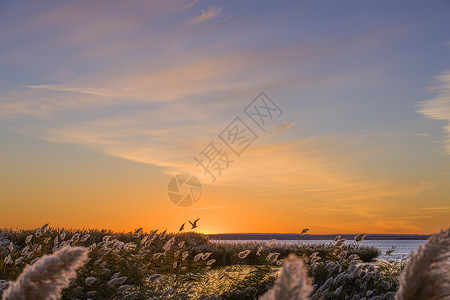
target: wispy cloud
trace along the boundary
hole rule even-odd
[[[211,7],[206,10],[202,10],[202,14],[184,23],[186,25],[193,25],[205,22],[206,21],[219,16],[221,14],[222,8],[223,7]]]
[[[446,153],[450,155],[450,71],[448,72],[436,77],[437,85],[434,91],[438,94],[434,98],[418,103],[418,112],[427,117],[431,119],[440,120],[446,121],[448,123],[443,128],[447,135]]]
[[[279,131],[283,131],[289,128],[295,124],[295,122],[287,122],[276,126],[277,130]]]
[[[373,137],[377,136],[384,137],[382,136],[388,137],[392,137],[390,136],[397,137],[412,137],[419,136],[423,137],[430,136],[430,134],[426,133],[414,133],[396,132],[377,132],[373,133],[368,133],[363,135],[363,137]]]
[[[275,193],[287,199],[299,194],[308,199],[314,199],[327,206],[351,204],[354,210],[358,202],[394,197],[412,196],[428,187],[416,183],[400,182],[375,182],[347,171],[350,158],[337,153],[349,153],[344,148],[352,148],[335,137],[324,137],[291,142],[264,144],[256,145],[246,150],[245,155],[231,166],[215,184],[219,186],[233,186],[246,189],[250,186],[263,196]],[[40,135],[44,139],[52,142],[77,144],[96,149],[104,153],[134,161],[150,164],[164,168],[166,173],[190,172],[199,176],[202,182],[206,184],[211,183],[211,178],[204,174],[200,168],[196,167],[193,158],[216,133],[213,129],[206,130],[194,115],[192,122],[186,119],[181,122],[164,121],[164,116],[175,112],[170,108],[162,108],[158,110],[106,118],[77,124],[45,129]],[[352,160],[356,159],[353,155]]]
[[[78,93],[94,95],[109,97],[114,95],[116,94],[106,92],[101,90],[89,89],[86,88],[68,87],[56,85],[26,85],[23,87],[34,89],[41,89],[55,91],[71,92]]]
[[[208,101],[208,105],[219,105],[230,107],[232,100],[222,101],[220,97],[226,91],[231,94],[248,92],[259,87],[274,88],[281,86],[298,85],[298,78],[285,71],[274,77],[278,71],[287,66],[290,60],[303,61],[311,58],[310,53],[300,54],[303,46],[295,46],[262,50],[256,53],[245,51],[235,51],[231,53],[223,53],[211,54],[209,48],[196,50],[206,54],[199,58],[191,59],[192,53],[180,54],[176,58],[163,56],[158,59],[166,64],[164,68],[154,68],[154,62],[139,62],[135,64],[121,64],[115,69],[109,69],[76,76],[61,83],[56,83],[37,85],[21,85],[22,89],[15,89],[8,95],[0,95],[0,115],[8,117],[22,115],[41,117],[67,108],[71,109],[78,108],[86,109],[102,105],[106,107],[142,103],[157,103],[179,101],[183,99],[196,98],[214,94],[215,102]],[[318,77],[302,77],[302,83],[306,85],[313,82],[317,85]],[[330,78],[321,76],[320,80],[322,86],[326,86],[335,79],[332,74]],[[271,74],[264,71],[267,67],[273,67]],[[286,128],[291,124],[283,124],[280,129]],[[260,92],[256,89],[254,93]]]
[[[199,0],[195,0],[191,2],[183,6],[182,6],[181,10],[186,10],[190,8],[196,4],[196,2],[197,4]]]

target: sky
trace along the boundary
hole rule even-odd
[[[79,228],[103,228],[119,231],[130,231],[136,228],[176,231],[185,221],[200,218],[198,231],[208,233],[254,232],[295,233],[306,227],[311,234],[355,233],[433,233],[450,225],[450,28],[450,1],[237,1],[178,0],[170,1],[7,1],[0,1],[0,228],[35,228],[47,223],[54,227]],[[168,185],[173,175],[187,173],[198,178],[202,185],[201,196],[195,204],[185,207],[176,206],[169,198]],[[203,165],[215,154],[216,167]],[[190,193],[185,184],[179,193]]]

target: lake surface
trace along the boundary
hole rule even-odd
[[[377,247],[382,251],[378,259],[400,259],[407,258],[410,253],[426,242],[426,240],[364,240],[358,244]],[[284,243],[288,244],[297,243],[322,243],[326,244],[334,242],[330,240],[276,240],[275,243]],[[233,242],[268,242],[268,240],[211,240],[214,242],[226,243]],[[386,255],[386,251],[393,249],[394,246],[395,250],[391,255]],[[355,243],[353,240],[347,240],[345,244],[350,244]]]

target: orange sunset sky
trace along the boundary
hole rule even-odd
[[[96,228],[129,231],[138,228],[176,231],[183,222],[200,218],[198,231],[208,233],[255,232],[274,233],[295,233],[306,227],[311,234],[356,233],[431,233],[448,226],[450,218],[450,45],[449,1],[366,1],[362,2],[306,1],[164,1],[147,1],[1,1],[0,9],[0,227],[35,228],[49,222],[51,227]],[[182,172],[193,173],[202,182],[202,196],[193,206],[179,208],[168,199],[167,189],[172,176]],[[233,162],[213,181],[194,160],[212,140]],[[238,116],[258,137],[237,156],[220,138],[220,134]],[[263,90],[280,109],[261,128],[243,111]]]

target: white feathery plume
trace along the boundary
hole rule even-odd
[[[244,259],[245,258],[250,254],[251,250],[247,250],[249,249],[245,250],[239,253],[238,256],[240,259]]]
[[[256,253],[257,256],[259,256],[263,248],[263,247],[264,246],[260,245]]]
[[[4,262],[8,265],[12,264],[13,262],[11,255],[9,254],[6,258],[5,256]]]
[[[27,254],[30,248],[31,247],[27,246],[26,247],[22,249],[21,254],[23,256]]]
[[[25,242],[26,244],[30,243],[33,237],[33,235],[29,235],[28,237],[27,235]]]
[[[42,233],[46,233],[49,225],[49,223],[47,223],[40,228],[40,229]]]
[[[142,234],[143,230],[143,228],[140,228],[136,229],[133,235],[133,236],[138,237]]]
[[[165,251],[169,251],[171,247],[175,242],[175,237],[172,237],[171,239],[167,241],[163,247],[163,248]]]
[[[275,239],[271,239],[267,244],[266,246],[270,246],[272,244],[277,240]]]
[[[270,253],[269,253],[267,257],[268,260],[274,262],[279,258],[277,257],[281,254],[280,253],[274,252]]]
[[[135,286],[131,285],[122,285],[118,288],[118,292],[121,294],[125,293],[126,292]]]
[[[195,261],[193,262],[197,262],[198,261],[203,257],[204,253],[200,253],[196,255],[195,255],[193,260]]]
[[[420,246],[416,251],[412,252],[409,258],[405,269],[400,278],[400,287],[396,295],[396,300],[418,300],[425,299],[429,300],[442,299],[450,299],[450,227],[448,229],[439,233],[432,235],[425,244]]]
[[[85,234],[81,239],[80,241],[83,242],[87,241],[90,237],[90,234]]]
[[[359,234],[355,236],[354,239],[356,242],[360,242],[364,240],[364,238],[368,235],[366,234]]]
[[[72,237],[70,241],[75,242],[77,242],[78,241],[80,237],[80,233],[75,233]]]
[[[312,291],[312,280],[308,277],[303,264],[303,261],[294,254],[290,254],[283,264],[281,272],[272,289],[259,298],[259,300],[308,300]]]
[[[204,253],[202,257],[203,260],[207,260],[212,253],[213,252],[207,252],[209,253]]]
[[[65,247],[51,255],[45,255],[32,265],[27,265],[19,276],[15,282],[11,283],[8,289],[3,294],[3,300],[19,300],[38,299],[55,300],[60,298],[61,294],[61,290],[69,285],[71,279],[76,277],[76,270],[85,264],[88,252],[86,248],[78,247]]]
[[[88,285],[89,285],[93,284],[96,280],[97,282],[97,278],[95,277],[88,277],[85,279],[85,283]]]
[[[93,290],[94,291],[89,291],[87,292],[87,296],[93,298],[97,293],[97,291]]]
[[[145,243],[149,237],[148,235],[147,235],[143,237],[140,242],[141,245],[145,244]]]
[[[153,282],[157,280],[161,277],[163,276],[160,274],[155,274],[149,277],[149,279],[150,282]]]
[[[121,277],[114,278],[109,281],[108,280],[108,285],[111,286],[118,285],[122,285],[127,279],[127,277],[125,276]]]

